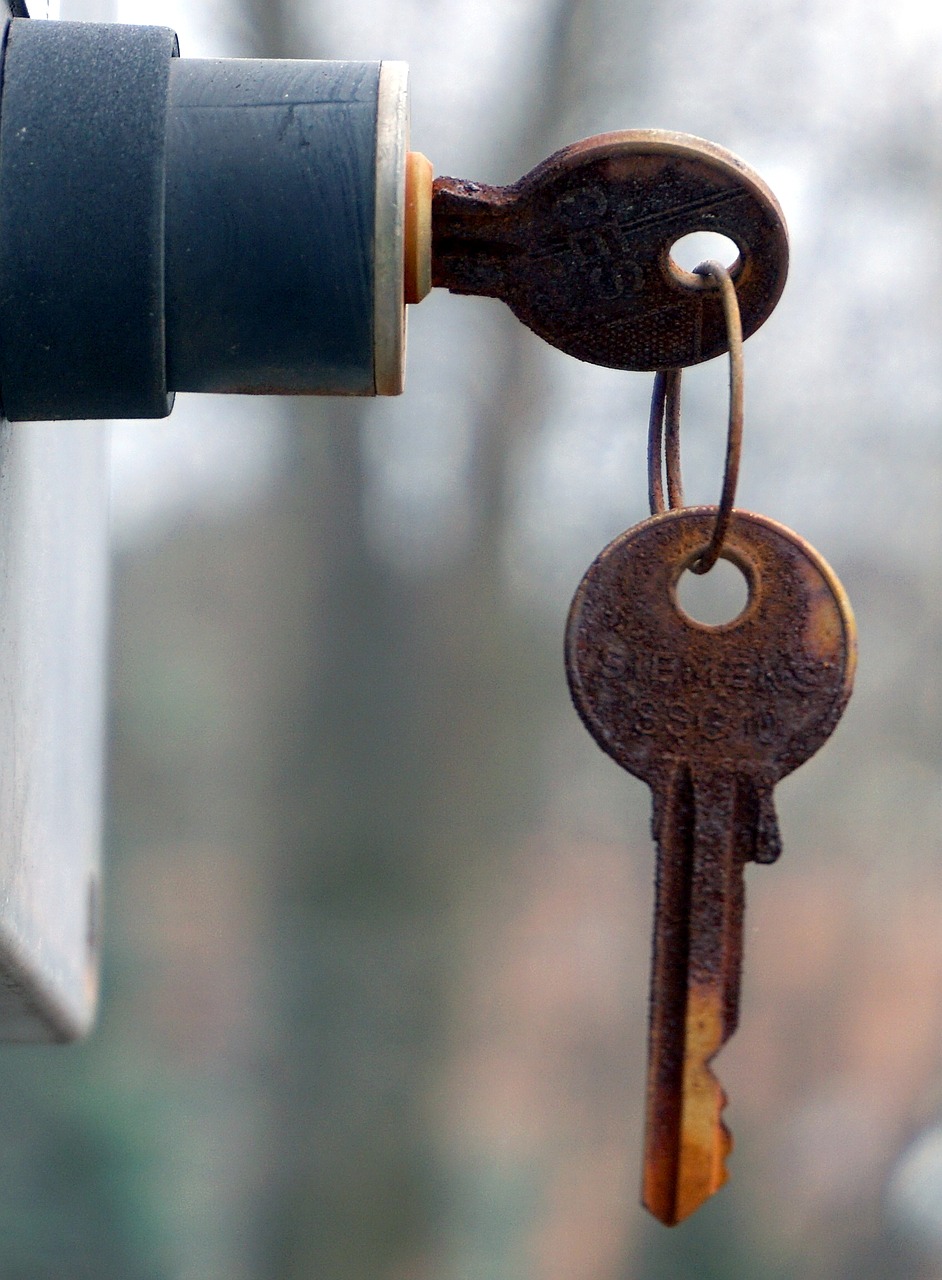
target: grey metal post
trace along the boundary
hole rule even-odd
[[[19,1041],[68,1040],[84,1033],[93,1019],[97,992],[108,553],[108,427],[95,421],[69,425],[38,422],[12,427],[4,420],[0,424],[0,1038]],[[62,15],[78,17],[78,0],[62,0]],[[47,10],[42,0],[31,8],[37,22]],[[41,220],[48,213],[36,208],[28,216]],[[8,16],[9,6],[0,0],[0,17]]]

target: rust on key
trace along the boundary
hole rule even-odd
[[[743,851],[729,837],[736,829],[733,810],[743,793],[735,778],[720,772],[695,772],[688,764],[671,768],[671,778],[656,817],[659,849],[652,967],[651,1016],[642,1201],[664,1225],[677,1225],[727,1182],[726,1159],[732,1149],[732,1137],[721,1117],[727,1098],[711,1068],[711,1061],[734,1032],[737,1022],[744,914]]]
[[[738,297],[744,337],[755,331],[771,313],[784,287],[788,261],[787,231],[779,204],[761,179],[726,149],[690,136],[656,129],[605,134],[563,148],[511,186],[493,186],[443,176],[434,181],[432,202],[432,283],[458,293],[500,297],[526,325],[549,343],[582,360],[619,369],[650,370],[688,366],[721,354],[727,349],[726,325],[718,293],[673,262],[670,249],[679,238],[696,231],[713,231],[732,239],[740,253],[731,271]]]
[[[575,708],[597,743],[620,765],[650,785],[654,798],[653,831],[658,847],[646,1120],[643,1202],[664,1224],[672,1225],[686,1218],[723,1185],[732,1139],[722,1119],[726,1098],[712,1070],[712,1060],[735,1030],[738,1014],[744,904],[743,869],[746,861],[773,862],[781,849],[771,790],[778,781],[814,754],[836,726],[851,693],[856,657],[854,618],[842,587],[823,559],[796,534],[766,517],[733,511],[722,555],[739,567],[748,582],[748,603],[736,618],[712,627],[686,616],[676,597],[679,579],[709,543],[717,508],[688,508],[660,514],[624,533],[596,558],[573,597],[566,634],[567,674]]]

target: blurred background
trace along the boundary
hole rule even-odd
[[[511,182],[559,146],[604,130],[657,126],[702,135],[739,153],[775,190],[791,227],[791,278],[774,316],[746,345],[747,415],[739,503],[797,528],[839,571],[859,617],[860,664],[855,695],[833,740],[776,791],[786,851],[776,867],[750,867],[741,1028],[718,1062],[736,1142],[730,1185],[689,1222],[669,1232],[638,1208],[653,865],[649,792],[599,753],[570,709],[560,654],[566,609],[580,575],[605,542],[647,514],[644,451],[650,377],[583,366],[540,343],[498,303],[435,293],[411,312],[407,394],[384,402],[179,397],[170,421],[114,426],[114,575],[104,988],[99,1028],[86,1044],[62,1050],[4,1048],[0,1070],[0,1275],[12,1280],[878,1280],[942,1279],[942,871],[939,798],[940,462],[942,407],[942,9],[919,0],[781,0],[363,0],[77,0],[68,16],[168,24],[179,31],[184,55],[406,60],[411,64],[414,143],[443,175]],[[721,481],[726,369],[718,360],[685,377],[684,469],[689,501],[714,502]]]

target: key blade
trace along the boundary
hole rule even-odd
[[[728,1099],[709,1065],[736,1027],[742,950],[743,884],[743,842],[737,830],[737,779],[720,773],[698,778],[687,765],[678,764],[655,794],[655,834],[658,844],[657,904],[652,971],[650,1042],[642,1203],[664,1225],[675,1225],[693,1213],[728,1181],[726,1159],[732,1149],[732,1137],[721,1116]]]
[[[727,1097],[708,1063],[727,1040],[724,1030],[722,998],[711,988],[689,992],[683,1035],[685,1054],[675,1100],[665,1110],[662,1091],[656,1087],[649,1095],[644,1165],[643,1203],[647,1209],[665,1225],[674,1226],[688,1217],[725,1184],[729,1177],[725,1162],[733,1147],[732,1135],[721,1118]]]

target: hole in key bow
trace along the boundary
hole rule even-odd
[[[727,266],[732,275],[739,261],[739,250],[734,241],[728,237],[717,232],[705,231],[696,231],[679,238],[672,246],[670,251],[672,266],[677,273],[683,276],[692,274],[697,265],[706,260],[715,260]]]
[[[699,575],[685,569],[677,582],[676,593],[679,610],[690,619],[702,625],[719,626],[735,621],[745,611],[750,599],[749,587],[745,574],[738,566],[722,556],[706,574]]]

